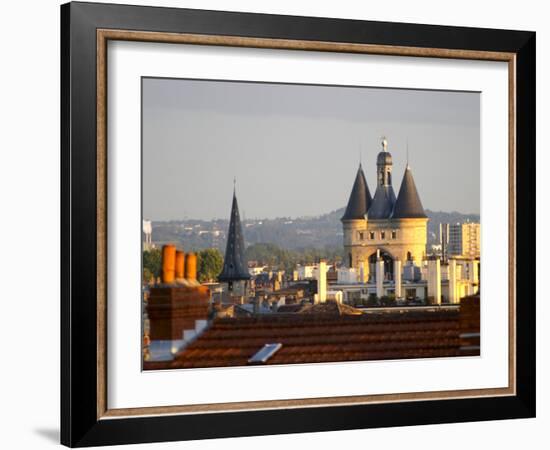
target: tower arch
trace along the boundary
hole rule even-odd
[[[366,262],[369,267],[370,281],[374,281],[376,270],[376,264],[379,257],[384,261],[384,281],[390,281],[394,279],[394,266],[395,256],[385,248],[379,247],[372,252],[367,258]]]

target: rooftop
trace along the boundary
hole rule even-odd
[[[412,173],[410,167],[407,165],[393,211],[392,218],[427,218],[418,194]]]
[[[154,368],[185,368],[239,366],[247,366],[251,358],[267,344],[277,343],[282,345],[264,364],[284,364],[376,360],[460,356],[460,331],[458,311],[443,311],[376,314],[325,314],[321,313],[275,314],[250,317],[226,318],[216,318],[210,327],[197,339],[176,356],[174,361]]]
[[[381,186],[379,185],[376,190],[374,198],[370,207],[367,214],[368,219],[385,219],[389,218],[393,210],[396,199],[394,191],[392,185],[385,185]]]
[[[370,207],[372,200],[371,196],[361,164],[360,163],[353,186],[344,215],[340,220],[349,220],[364,219],[365,215]]]

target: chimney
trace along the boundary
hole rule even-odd
[[[184,252],[180,250],[176,251],[175,260],[175,275],[176,279],[182,279],[184,278],[185,256]]]
[[[185,278],[191,281],[196,280],[197,274],[197,258],[196,254],[191,252],[186,255],[185,260]]]
[[[318,302],[323,304],[326,300],[327,284],[327,274],[326,260],[321,259],[319,263],[318,272]]]
[[[428,260],[428,303],[434,303],[438,305],[441,304],[441,274],[440,261],[439,257],[433,257]]]
[[[448,280],[449,298],[449,302],[453,304],[459,303],[460,299],[458,295],[457,274],[457,268],[456,259],[452,258],[449,258],[448,263]]]
[[[360,261],[359,264],[359,282],[363,284],[366,282],[365,269],[365,263],[364,261]]]
[[[375,273],[376,277],[376,296],[379,298],[384,296],[384,285],[383,287],[384,279],[384,260],[380,256],[380,250],[377,250],[377,254],[376,269]]]
[[[169,284],[175,281],[176,250],[175,245],[170,244],[162,246],[162,283]]]

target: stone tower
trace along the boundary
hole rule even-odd
[[[360,165],[345,213],[342,218],[344,237],[345,263],[349,268],[363,268],[366,280],[371,279],[377,263],[383,262],[383,268],[386,279],[392,279],[395,267],[401,268],[401,262],[412,261],[418,265],[425,259],[427,239],[427,217],[422,206],[410,167],[407,165],[397,198],[392,187],[392,156],[387,149],[387,140],[382,138],[382,150],[377,156],[377,184],[374,197],[371,201],[365,176]]]

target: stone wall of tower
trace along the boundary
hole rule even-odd
[[[366,233],[367,228],[366,225],[366,220],[348,220],[343,222],[344,246],[344,264],[349,267],[359,268],[359,261],[357,258],[357,254],[359,242],[358,237],[360,232]],[[351,255],[351,261],[349,260]]]
[[[425,258],[426,252],[428,219],[420,219],[381,220],[361,220],[347,221],[343,223],[344,235],[345,265],[358,269],[362,261],[368,268],[368,260],[370,256],[376,253],[377,249],[385,251],[391,255],[393,259],[398,259],[404,262],[410,253],[415,263],[419,265]],[[395,238],[391,233],[395,231]]]

